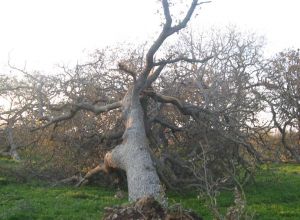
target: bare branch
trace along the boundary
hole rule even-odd
[[[146,56],[146,65],[139,79],[139,84],[137,88],[142,89],[145,85],[147,78],[150,73],[154,63],[154,56],[163,43],[168,37],[184,28],[185,28],[193,13],[198,4],[198,0],[193,0],[193,1],[185,17],[182,22],[181,22],[177,25],[171,28],[172,20],[169,9],[169,5],[168,0],[163,0],[162,3],[164,10],[164,11],[166,22],[160,34],[156,40],[152,45],[149,50]]]
[[[64,114],[57,117],[52,118],[44,125],[40,127],[32,129],[32,131],[35,131],[40,129],[45,128],[55,123],[57,123],[63,121],[68,120],[74,117],[79,110],[87,110],[92,112],[96,114],[97,115],[104,112],[107,112],[114,109],[121,107],[122,103],[123,102],[119,101],[117,102],[103,106],[95,106],[88,103],[82,103],[74,104],[74,106],[69,112]]]
[[[203,3],[198,3],[198,0],[193,0],[193,1],[185,17],[180,23],[173,27],[172,28],[171,32],[172,34],[179,31],[184,28],[185,28],[187,24],[191,18],[192,15],[196,7],[200,4],[201,4]]]
[[[25,72],[25,68],[23,69],[18,68],[11,64],[9,60],[8,61],[8,66],[12,69],[20,72],[27,76],[34,81],[37,81],[37,79],[31,74],[26,71]]]
[[[152,84],[157,78],[160,74],[166,65],[167,64],[163,64],[159,66],[156,70],[149,74],[149,76],[148,76],[145,88],[146,88]]]
[[[76,108],[77,107],[80,109],[88,110],[96,114],[97,115],[104,112],[107,112],[114,109],[121,107],[122,103],[121,101],[119,101],[103,106],[97,106],[87,103],[82,103],[76,104]]]
[[[193,116],[197,113],[201,111],[209,114],[210,113],[208,110],[204,109],[199,106],[197,106],[187,103],[185,103],[176,98],[171,96],[167,96],[160,94],[156,93],[153,91],[148,91],[144,91],[146,95],[147,95],[160,102],[166,103],[170,103],[174,105],[179,109],[181,113],[185,115],[189,115]]]
[[[159,66],[165,64],[170,64],[175,63],[180,61],[184,61],[190,63],[204,63],[208,61],[214,57],[215,56],[209,56],[205,58],[200,60],[198,59],[184,57],[180,57],[173,59],[166,60],[162,60],[153,64],[155,66]]]
[[[122,63],[119,63],[118,65],[119,69],[123,71],[133,77],[134,81],[136,81],[136,77],[137,73],[131,69],[126,65]]]
[[[162,2],[164,13],[165,18],[166,22],[164,26],[165,29],[166,27],[166,29],[170,27],[171,27],[172,21],[172,16],[171,18],[169,7],[170,9],[168,0],[163,0]]]
[[[158,123],[167,128],[171,129],[173,131],[183,131],[184,129],[185,128],[181,128],[169,123],[164,120],[160,118],[156,117],[155,119],[154,117],[154,122]]]

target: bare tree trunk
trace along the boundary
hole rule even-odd
[[[9,153],[12,158],[12,159],[16,160],[20,160],[20,157],[17,151],[18,146],[17,145],[14,141],[13,134],[13,130],[12,123],[10,122],[8,122],[8,125],[6,129],[8,140],[10,147],[10,151]]]
[[[134,90],[130,89],[126,95],[123,102],[123,112],[125,119],[125,123],[126,129],[123,136],[123,141],[121,145],[119,145],[105,156],[105,162],[111,167],[120,168],[126,171],[127,176],[129,199],[131,201],[135,201],[146,196],[152,196],[160,202],[164,203],[163,191],[160,184],[160,181],[150,155],[148,141],[146,135],[144,123],[144,113],[139,98],[139,94],[136,94]]]
[[[296,150],[298,149],[295,149],[287,144],[284,144],[284,146],[290,153],[297,163],[300,163],[300,156],[298,151]]]

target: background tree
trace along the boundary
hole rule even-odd
[[[26,132],[25,125],[22,120],[30,110],[29,110],[33,105],[34,100],[32,99],[31,92],[31,86],[23,81],[18,80],[15,78],[11,78],[4,76],[1,76],[1,80],[0,97],[7,106],[2,106],[3,110],[1,111],[0,120],[3,133],[2,151],[1,152],[2,155],[9,156],[16,160],[21,160],[18,152],[18,148],[21,148],[24,143],[23,136]],[[14,135],[17,131],[18,135]]]
[[[299,144],[300,136],[299,127],[300,129],[300,101],[299,97],[300,87],[300,61],[299,50],[288,50],[278,54],[272,59],[271,59],[267,68],[266,69],[266,74],[264,78],[265,91],[264,92],[264,101],[266,101],[271,111],[274,128],[279,131],[281,138],[281,142],[283,146],[297,162],[300,162]]]

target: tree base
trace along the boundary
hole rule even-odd
[[[125,206],[109,207],[105,208],[105,214],[103,220],[133,220],[131,219],[138,220],[201,220],[203,219],[193,212],[185,210],[177,206],[176,208],[168,209],[163,208],[154,198],[150,197],[146,197],[141,199],[134,203],[129,204]]]

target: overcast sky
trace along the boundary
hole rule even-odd
[[[56,64],[74,64],[84,58],[88,52],[101,47],[123,41],[134,42],[144,42],[156,36],[160,23],[159,16],[155,13],[160,5],[156,4],[157,0],[0,0],[0,73],[7,71],[6,66],[9,58],[14,65],[22,66],[26,63],[28,70],[36,69],[49,72]],[[269,54],[289,47],[300,48],[300,30],[299,26],[300,16],[300,0],[214,0],[209,4],[203,5],[198,17],[193,20],[193,28],[207,29],[211,27],[224,27],[230,25],[235,25],[240,29],[257,33],[266,37],[268,43],[266,49]]]

